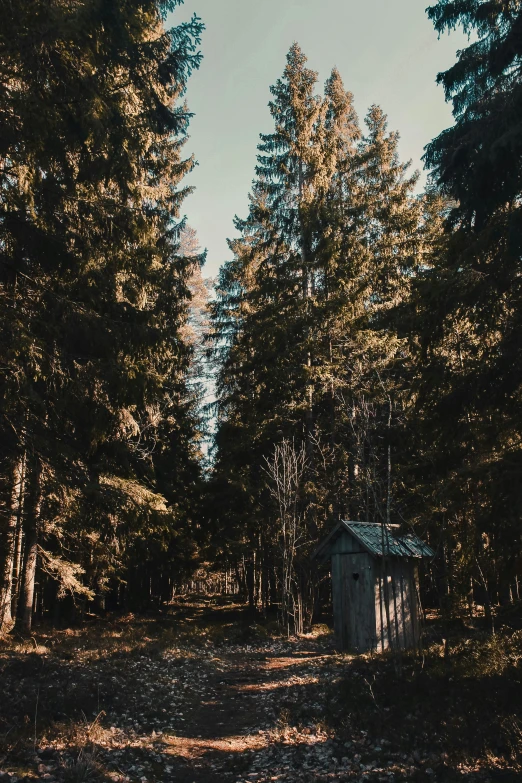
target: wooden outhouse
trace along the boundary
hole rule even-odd
[[[402,533],[400,526],[364,522],[340,521],[314,553],[314,557],[324,561],[331,558],[331,566],[334,626],[339,648],[355,652],[382,651],[390,646],[387,628],[389,615],[390,634],[393,647],[406,649],[417,645],[420,634],[418,588],[418,565],[422,558],[432,558],[434,554],[430,547],[412,533]]]

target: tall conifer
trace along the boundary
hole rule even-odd
[[[155,536],[163,546],[183,504],[173,502],[183,483],[166,475],[180,476],[191,459],[191,429],[184,375],[189,355],[180,334],[188,303],[187,283],[194,260],[179,255],[179,210],[185,191],[178,185],[194,163],[180,154],[189,116],[182,100],[188,74],[200,62],[196,48],[201,29],[198,19],[167,32],[162,15],[177,4],[151,0],[106,4],[91,2],[73,5],[55,0],[50,3],[3,3],[1,11],[6,22],[0,39],[3,89],[0,95],[2,173],[0,235],[0,273],[5,305],[0,322],[2,333],[3,460],[6,494],[12,498],[16,465],[24,465],[23,490],[18,499],[18,525],[24,522],[26,539],[25,578],[26,628],[31,624],[35,562],[68,588],[83,589],[71,576],[95,561],[108,567],[86,575],[92,587],[102,588],[109,574],[121,572],[134,541]],[[9,622],[9,583],[14,570],[11,528],[4,531],[3,619]],[[69,550],[78,561],[69,566],[60,557]],[[162,452],[168,449],[172,466],[162,465]],[[32,558],[30,542],[34,539],[38,549]]]
[[[242,236],[230,243],[234,258],[223,267],[213,314],[220,351],[217,450],[214,478],[217,493],[225,491],[228,499],[237,491],[235,533],[237,545],[255,552],[271,508],[262,465],[276,443],[289,438],[306,443],[307,458],[300,500],[306,510],[308,543],[316,541],[323,525],[351,511],[374,519],[387,498],[381,475],[374,479],[371,503],[360,503],[360,484],[368,485],[367,444],[355,444],[353,412],[359,403],[375,406],[376,429],[388,420],[391,389],[397,398],[402,384],[397,369],[404,357],[405,342],[395,338],[390,312],[406,293],[418,252],[420,207],[412,195],[415,177],[409,177],[397,154],[397,134],[387,134],[385,116],[374,106],[367,117],[368,135],[362,138],[351,97],[335,69],[327,81],[323,98],[315,94],[316,80],[297,44],[289,52],[284,76],[273,86],[270,107],[276,130],[262,137],[248,219],[235,222]],[[388,468],[380,447],[383,431],[373,435],[374,460],[380,473]],[[247,535],[241,521],[247,513],[250,521]]]
[[[458,53],[458,62],[437,77],[453,106],[454,124],[426,146],[425,161],[446,201],[444,242],[438,244],[417,285],[425,373],[422,389],[429,411],[433,443],[445,459],[439,466],[444,497],[438,500],[445,513],[444,529],[452,531],[450,544],[464,549],[462,583],[489,581],[489,593],[506,592],[520,562],[520,453],[518,437],[522,424],[520,413],[522,365],[522,300],[520,260],[522,256],[521,207],[522,144],[519,129],[522,93],[518,64],[520,58],[522,14],[519,3],[441,0],[427,11],[439,33],[460,27],[475,38]]]

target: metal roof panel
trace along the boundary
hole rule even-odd
[[[383,556],[383,550],[386,555],[401,557],[431,557],[435,554],[428,545],[412,533],[401,535],[396,535],[397,526],[383,526],[379,523],[343,521],[343,525],[360,543],[365,549],[375,556]]]
[[[400,539],[412,553],[413,557],[435,557],[435,552],[428,545],[413,533],[408,533],[400,537]]]

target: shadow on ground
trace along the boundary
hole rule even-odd
[[[0,769],[19,779],[57,781],[124,781],[193,783],[291,781],[314,783],[340,781],[521,781],[521,641],[516,634],[461,640],[453,645],[449,660],[441,657],[441,646],[434,642],[422,662],[407,655],[399,662],[390,658],[340,655],[335,651],[331,634],[324,626],[311,636],[290,641],[274,633],[273,621],[254,620],[240,605],[213,606],[208,602],[181,603],[159,617],[118,617],[59,631],[41,629],[30,639],[13,636],[0,650]]]

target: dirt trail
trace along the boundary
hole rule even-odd
[[[268,770],[256,770],[258,758],[266,751],[279,744],[295,747],[328,741],[326,733],[318,735],[309,729],[298,738],[299,732],[291,731],[280,718],[286,703],[292,700],[292,690],[298,686],[315,685],[317,678],[314,668],[324,664],[324,652],[320,656],[318,651],[301,651],[285,656],[269,650],[265,652],[241,651],[219,656],[219,672],[205,678],[205,687],[200,700],[185,708],[183,727],[173,735],[164,735],[164,751],[170,758],[174,780],[200,783],[221,781],[224,775],[236,780],[242,777],[241,773],[247,773],[248,780],[280,779],[277,774],[267,776]]]
[[[206,783],[292,779],[286,774],[302,765],[299,755],[294,760],[281,753],[279,774],[273,758],[274,750],[322,747],[330,738],[317,724],[324,709],[317,689],[331,671],[326,662],[332,658],[331,640],[306,639],[290,641],[272,637],[246,619],[243,611],[196,606],[187,606],[162,619],[126,618],[86,629],[42,633],[10,650],[1,650],[0,683],[4,698],[0,700],[0,782],[23,781],[116,781],[136,783]],[[290,725],[289,708],[298,701],[309,708],[298,731]],[[34,724],[40,753],[34,753]]]
[[[165,783],[402,783],[449,783],[453,781],[494,781],[494,774],[467,760],[450,763],[444,746],[449,740],[435,734],[423,701],[408,685],[407,677],[394,679],[390,662],[336,654],[327,628],[309,637],[289,640],[269,634],[263,626],[252,623],[241,608],[223,608],[194,604],[163,616],[147,618],[126,617],[92,624],[85,628],[35,633],[31,640],[15,640],[0,650],[0,783]],[[442,704],[441,718],[449,714],[439,693],[431,708]]]

